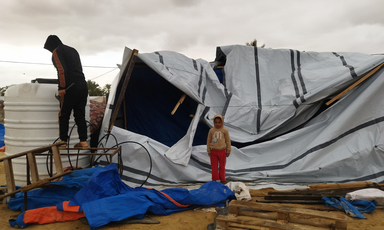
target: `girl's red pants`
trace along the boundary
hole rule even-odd
[[[212,175],[212,180],[215,181],[219,180],[222,181],[226,181],[225,174],[226,154],[226,149],[222,150],[211,150],[211,154],[210,159],[211,163]]]

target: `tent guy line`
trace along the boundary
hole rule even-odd
[[[40,65],[47,65],[52,66],[52,63],[44,63],[28,62],[14,61],[4,60],[0,60],[0,62],[7,63],[19,64],[23,64]],[[116,68],[118,67],[104,66],[96,66],[82,65],[82,67],[91,68]]]

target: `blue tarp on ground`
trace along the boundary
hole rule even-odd
[[[148,212],[160,215],[168,215],[178,211],[182,211],[200,206],[223,206],[227,200],[231,200],[236,199],[234,194],[227,186],[215,181],[208,182],[202,185],[199,189],[191,190],[180,188],[166,189],[159,191],[142,187],[132,188],[126,185],[121,180],[115,163],[102,168],[103,167],[97,167],[92,176],[89,175],[90,170],[77,170],[73,173],[63,178],[63,181],[54,183],[63,185],[71,182],[70,175],[74,179],[75,173],[82,177],[80,181],[84,182],[87,177],[89,178],[81,189],[71,198],[70,205],[79,205],[84,212],[87,219],[90,225],[91,229],[96,229],[113,221],[119,221],[131,217],[142,218]],[[70,200],[63,196],[58,203],[53,193],[46,189],[33,190],[40,196],[44,197],[44,201],[40,199],[40,204],[33,203],[34,206],[38,207],[42,205],[47,205],[48,199],[44,192],[47,191],[52,197],[51,201],[57,203],[53,205],[59,205],[62,199]],[[21,209],[23,201],[20,197],[17,199],[11,199],[13,207]],[[74,186],[71,184],[83,185],[77,182],[67,185],[68,189],[78,189],[82,186]],[[33,193],[28,192],[28,198],[32,195]],[[18,223],[18,226],[24,226],[23,223]],[[22,216],[15,221],[21,221]],[[83,176],[82,171],[87,172]],[[28,207],[30,207],[29,203],[28,199]]]
[[[28,197],[27,208],[28,210],[33,209],[45,207],[54,206],[61,202],[71,200],[77,192],[87,183],[88,179],[92,176],[95,171],[102,167],[96,166],[97,167],[87,169],[77,170],[70,174],[63,177],[62,181],[51,182],[50,184],[58,185],[64,188],[48,188],[32,190],[27,192]],[[14,198],[10,199],[8,206],[11,210],[20,211],[18,210],[24,211],[24,193],[17,193]]]
[[[375,210],[377,203],[376,201],[367,201],[363,200],[357,201],[349,201],[343,197],[340,197],[340,201],[335,198],[322,197],[322,199],[325,203],[327,207],[334,207],[341,211],[343,211],[348,215],[352,217],[357,218],[365,219],[367,218],[361,214],[363,213],[370,213]]]
[[[236,199],[233,193],[227,186],[215,181],[208,182],[202,185],[199,189],[191,190],[180,188],[165,189],[160,191],[141,187],[133,188],[126,185],[121,181],[117,168],[115,164],[111,164],[101,169],[97,170],[87,183],[75,196],[69,204],[81,206],[90,225],[94,229],[98,228],[112,221],[119,221],[131,217],[135,217],[140,219],[148,212],[160,215],[168,215],[178,211],[186,210],[200,206],[224,205],[225,201]]]
[[[5,132],[4,125],[2,124],[0,124],[0,147],[3,147],[4,145],[4,136]]]

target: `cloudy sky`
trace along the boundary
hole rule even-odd
[[[81,56],[86,79],[95,81],[101,86],[111,83],[118,72],[115,65],[121,62],[124,47],[134,48],[143,53],[165,50],[175,51],[192,58],[200,58],[210,61],[214,60],[217,46],[237,44],[243,44],[257,38],[258,46],[276,49],[285,48],[303,51],[314,51],[359,52],[371,54],[384,53],[384,16],[382,12],[384,1],[377,0],[235,0],[83,0],[0,0],[0,87],[15,84],[25,83],[37,78],[56,78],[56,71],[51,62],[51,53],[42,48],[47,36],[51,34],[57,34],[64,43],[77,49]]]

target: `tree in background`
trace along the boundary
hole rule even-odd
[[[111,86],[111,84],[107,84],[103,87],[103,91],[104,95],[105,95],[109,94]]]
[[[6,86],[4,87],[0,87],[0,96],[4,96],[5,92],[8,88],[10,86]]]
[[[103,96],[104,94],[103,90],[99,87],[99,84],[91,80],[88,80],[87,83],[88,88],[89,96]]]
[[[254,39],[254,40],[250,42],[246,42],[247,47],[248,46],[252,46],[257,47],[257,39]],[[265,44],[264,44],[260,47],[263,48],[265,47]]]

